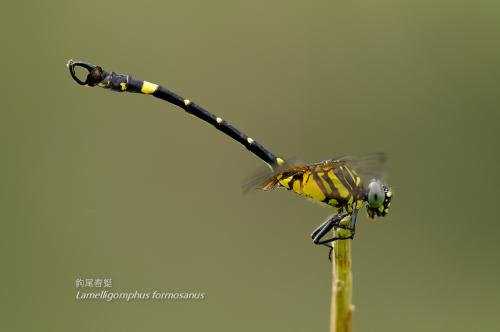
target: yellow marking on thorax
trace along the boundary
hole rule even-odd
[[[145,94],[151,94],[155,92],[158,88],[158,85],[147,81],[143,81],[143,84],[141,88],[141,92]]]
[[[344,169],[346,169],[348,173],[354,181],[356,186],[360,186],[359,185],[361,181],[361,180],[355,171],[349,167],[344,166]]]
[[[347,212],[352,212],[353,210],[353,200],[354,202],[353,196],[351,196],[348,201],[347,204]]]
[[[184,101],[185,106],[187,106],[191,103],[190,100],[186,99]]]
[[[276,157],[276,163],[280,166],[284,164],[285,162],[282,158],[278,157],[277,159]]]
[[[120,82],[121,90],[124,91],[127,89],[127,86],[125,82],[122,82],[121,84]]]
[[[327,175],[332,181],[332,182],[338,191],[341,198],[348,198],[350,194],[348,190],[341,182],[338,178],[333,172],[331,169],[327,174]]]
[[[356,208],[358,209],[362,207],[364,203],[364,201],[362,200],[357,200],[356,204]]]
[[[247,141],[250,145],[251,144],[255,141],[251,138],[249,137],[248,136]]]
[[[332,189],[328,183],[323,177],[324,176],[324,172],[318,172],[317,174],[319,178],[325,189],[326,193],[331,193],[332,191]]]
[[[295,180],[293,183],[293,188],[291,189],[297,193],[302,194],[303,191],[302,190],[301,182],[299,180]]]
[[[290,185],[290,181],[294,178],[292,177],[288,177],[286,178],[278,178],[280,184],[284,186],[285,188],[290,189],[291,189]]]
[[[303,181],[302,192],[305,195],[319,201],[323,201],[326,197],[325,194],[318,185],[313,176],[310,176],[306,177],[306,174],[311,172],[310,171],[306,171],[303,176],[303,179],[308,179]]]
[[[337,200],[335,199],[330,199],[328,202],[328,204],[335,207],[339,204]]]
[[[220,124],[222,123],[223,119],[219,117],[217,117],[216,120],[217,123]]]

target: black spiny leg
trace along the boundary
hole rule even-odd
[[[343,213],[345,214],[334,215],[323,223],[316,229],[315,229],[311,235],[314,243],[318,245],[326,244],[332,242],[336,240],[345,239],[351,239],[353,235],[353,229],[347,226],[341,225],[340,222],[346,217],[351,215],[351,213]],[[339,228],[343,229],[347,229],[351,231],[351,235],[348,237],[335,237],[327,239],[322,239],[326,234],[334,228],[336,229]]]
[[[329,254],[329,258],[331,261],[331,253],[333,249],[332,245],[328,244],[337,240],[349,239],[353,239],[355,231],[355,222],[357,214],[357,210],[353,213],[346,213],[332,216],[312,232],[311,237],[316,245],[324,245],[330,248]],[[324,236],[333,229],[338,229],[336,228],[347,229],[351,231],[351,235],[347,237],[334,237],[326,239],[323,239]],[[339,224],[346,216],[351,216],[353,228],[346,226]]]

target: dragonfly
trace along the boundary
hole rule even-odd
[[[335,213],[317,227],[311,234],[313,244],[330,246],[330,258],[332,247],[331,243],[338,240],[354,239],[357,217],[362,207],[366,205],[366,211],[369,218],[383,217],[388,214],[393,194],[391,189],[384,181],[383,165],[385,158],[384,153],[375,153],[363,156],[349,156],[330,159],[314,163],[297,163],[278,156],[222,118],[211,113],[199,105],[174,93],[163,86],[126,75],[107,71],[101,67],[82,61],[69,60],[67,66],[71,76],[78,84],[91,87],[95,86],[118,92],[130,92],[151,95],[174,105],[210,124],[239,143],[270,166],[271,172],[257,178],[252,185],[265,191],[269,191],[278,188],[283,188],[334,209]],[[84,81],[76,72],[78,66],[87,72]],[[345,232],[331,232],[341,229]]]

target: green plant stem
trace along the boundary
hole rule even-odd
[[[351,259],[351,239],[346,240],[338,240],[333,243],[332,263],[333,267],[332,271],[333,276],[331,306],[331,321],[330,332],[352,332],[352,316],[354,308],[352,301],[352,275],[351,268],[352,264]],[[349,236],[349,230],[340,229],[334,232],[334,236]]]

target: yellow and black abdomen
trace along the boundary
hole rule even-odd
[[[292,190],[298,194],[329,205],[335,208],[340,212],[344,211],[351,212],[353,208],[353,204],[355,201],[358,208],[362,205],[364,196],[364,190],[360,178],[353,169],[343,161],[328,161],[323,163],[313,164],[298,168],[293,171],[280,174],[279,183],[287,189]]]

